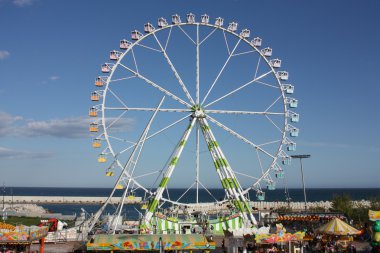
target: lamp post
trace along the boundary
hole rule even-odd
[[[310,155],[291,155],[292,158],[298,159],[300,160],[301,172],[303,188],[304,196],[304,207],[306,213],[307,210],[307,201],[305,185],[304,179],[303,168],[302,159],[306,158],[310,158],[312,156]]]

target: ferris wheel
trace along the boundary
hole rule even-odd
[[[238,24],[232,21],[226,25],[223,18],[216,18],[213,23],[205,13],[197,22],[194,14],[190,13],[182,21],[180,15],[172,15],[170,24],[165,18],[159,18],[156,28],[151,22],[144,25],[144,33],[135,30],[131,32],[131,37],[120,41],[119,50],[110,51],[109,60],[101,66],[102,75],[96,77],[95,83],[97,90],[91,94],[91,100],[99,103],[90,108],[89,115],[94,118],[89,130],[94,133],[93,147],[100,151],[98,162],[105,164],[106,176],[118,176],[113,191],[124,190],[123,196],[141,190],[148,202],[144,218],[148,223],[157,209],[167,204],[182,206],[192,206],[229,201],[244,218],[255,222],[249,207],[250,194],[260,200],[265,200],[265,190],[274,190],[276,178],[284,178],[283,166],[290,164],[290,157],[287,153],[297,148],[293,138],[298,136],[299,129],[292,125],[299,121],[299,114],[291,110],[297,107],[299,101],[292,97],[294,86],[288,82],[289,73],[281,69],[282,61],[272,57],[273,52],[270,47],[264,47],[261,37],[252,37],[249,29],[238,30]],[[216,188],[224,188],[223,196],[216,194]]]

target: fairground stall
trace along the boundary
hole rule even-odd
[[[44,238],[48,233],[48,227],[42,227],[32,226],[30,227],[21,225],[19,226],[15,226],[8,224],[4,223],[0,223],[0,244],[1,250],[10,252],[14,251],[15,252],[28,251],[32,242],[40,240],[41,243],[40,252],[43,252],[43,246]]]
[[[101,251],[105,252],[116,251],[172,251],[182,250],[183,251],[199,251],[215,249],[215,242],[209,240],[204,236],[200,234],[171,234],[161,235],[157,234],[149,235],[141,235],[133,234],[135,235],[118,234],[114,235],[101,234],[95,235],[91,241],[87,243],[87,251],[95,251],[93,252]]]

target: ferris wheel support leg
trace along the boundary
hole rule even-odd
[[[103,205],[86,223],[87,233],[91,232],[96,223],[107,206],[110,202],[117,188],[121,181],[128,179],[128,184],[123,194],[124,198],[119,204],[118,209],[123,207],[125,196],[128,190],[131,177],[127,170],[131,163],[132,163],[136,153],[139,149],[141,150],[143,146],[151,125],[154,119],[165,99],[165,97],[163,97],[157,107],[157,108],[150,119],[145,129],[141,135],[136,145],[129,158],[127,163],[124,167],[116,182],[112,191],[110,195],[107,199]],[[118,216],[116,224],[118,222],[119,216]]]
[[[183,135],[177,146],[175,151],[170,159],[169,165],[156,191],[154,199],[149,203],[147,210],[144,216],[143,222],[145,226],[149,226],[151,220],[156,210],[163,193],[177,164],[183,150],[188,139],[192,129],[196,121],[196,118],[192,118],[190,123]]]
[[[246,198],[242,193],[242,189],[227,160],[216,140],[216,139],[211,130],[205,118],[201,118],[200,121],[205,138],[214,161],[214,163],[219,175],[220,175],[219,171],[223,171],[224,177],[220,177],[223,188],[230,193],[230,195],[233,199],[232,201],[234,205],[241,213],[245,221],[249,221],[252,225],[256,225],[257,222],[252,213],[248,202]]]

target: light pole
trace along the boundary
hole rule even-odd
[[[300,160],[301,172],[303,188],[304,196],[304,207],[306,213],[307,210],[307,201],[305,185],[304,179],[303,168],[302,159],[306,158],[310,158],[312,156],[310,155],[291,155],[292,158],[295,158]]]

